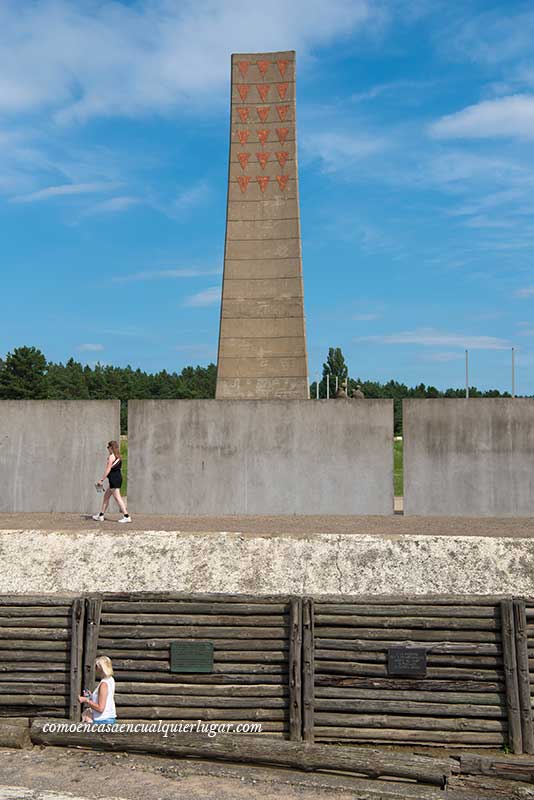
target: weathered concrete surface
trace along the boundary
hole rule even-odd
[[[65,401],[61,400],[2,400],[0,404],[0,511],[85,512],[94,511],[96,501],[95,482],[102,477],[107,455],[107,441],[120,438],[120,400]]]
[[[393,514],[393,410],[391,400],[368,400],[363,403],[348,401],[292,401],[134,400],[129,402],[129,453],[128,502],[130,512],[194,515],[205,514]]]
[[[534,398],[471,398],[465,399],[420,399],[403,401],[404,461],[404,513],[419,515],[475,516],[513,516],[524,517],[534,515]]]
[[[308,399],[309,393],[303,298],[296,134],[295,72],[295,52],[233,54],[232,60],[231,107],[231,132],[225,253],[216,393],[216,399]]]
[[[325,534],[265,536],[234,533],[190,533],[151,531],[111,533],[95,529],[84,532],[0,531],[0,593],[20,593],[146,591],[209,592],[262,594],[349,594],[353,595],[454,594],[513,594],[530,596],[534,594],[534,550],[531,539],[482,537],[386,536]]]

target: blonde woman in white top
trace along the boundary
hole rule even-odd
[[[106,656],[99,656],[95,662],[95,676],[101,680],[98,685],[92,693],[90,697],[83,695],[79,697],[79,702],[87,706],[82,715],[82,721],[97,724],[114,724],[116,720],[116,711],[114,699],[115,689],[115,681],[113,675],[113,668],[111,660]]]

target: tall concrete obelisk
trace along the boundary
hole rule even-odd
[[[295,51],[274,53],[232,55],[231,96],[231,133],[226,234],[216,393],[216,399],[307,399],[309,395],[303,295],[296,137]]]

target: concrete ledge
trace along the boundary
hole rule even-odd
[[[0,532],[0,593],[102,592],[137,591],[216,592],[258,594],[506,594],[534,595],[534,550],[531,539],[514,537],[337,534],[265,535],[237,533],[183,533],[175,531],[106,532],[95,530],[80,532],[67,531],[5,530]]]

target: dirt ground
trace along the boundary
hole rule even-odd
[[[118,524],[119,514],[112,514],[102,523],[95,522],[90,516],[77,513],[0,513],[0,530],[43,530],[59,532],[92,530],[121,531],[127,530],[134,535],[136,531],[176,531],[192,533],[219,532],[236,532],[253,535],[292,535],[299,536],[323,533],[341,534],[479,536],[534,538],[534,518],[411,517],[398,514],[386,517],[374,516],[260,516],[181,517],[160,515],[132,515],[133,523],[129,525]]]
[[[434,787],[387,781],[377,781],[325,773],[307,773],[300,771],[185,759],[117,753],[101,753],[87,750],[37,746],[29,750],[0,749],[0,800],[257,800],[402,800],[494,800],[524,800],[534,798],[534,786],[524,783],[489,779],[455,778],[450,790],[444,791]]]

